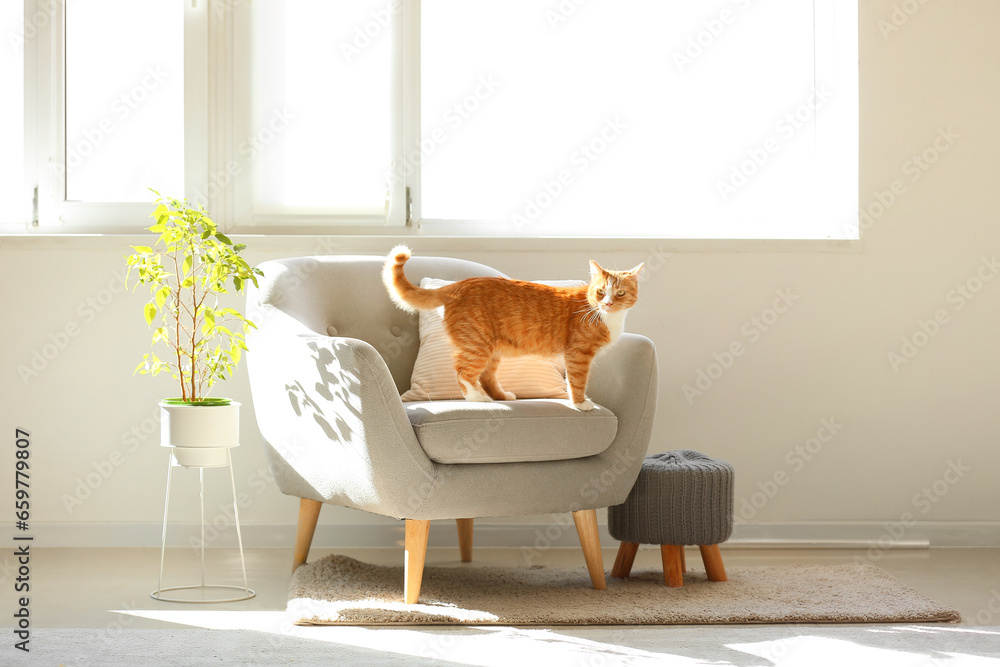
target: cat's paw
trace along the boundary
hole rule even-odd
[[[466,400],[472,402],[491,402],[492,398],[480,391],[478,387],[474,386],[467,382],[460,379],[460,383],[463,389],[463,394]]]
[[[594,409],[594,405],[590,399],[586,399],[582,402],[573,404],[575,408],[581,411],[590,411]]]
[[[509,401],[513,401],[516,400],[516,395],[512,392],[508,391],[504,391],[505,400]]]

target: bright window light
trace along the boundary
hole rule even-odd
[[[0,215],[0,222],[25,222],[29,214],[29,200],[25,189],[24,166],[24,19],[22,2],[7,2],[0,5],[0,34],[6,37],[0,48],[0,81],[4,82],[4,102],[0,107],[0,201],[3,205]]]
[[[425,220],[488,221],[523,235],[659,236],[682,238],[851,238],[843,217],[829,215],[829,190],[841,187],[822,178],[828,142],[818,137],[841,131],[838,125],[817,123],[839,106],[849,108],[856,94],[817,74],[817,3],[794,0],[760,3],[743,0],[715,4],[630,0],[611,3],[540,3],[530,0],[491,3],[462,0],[422,0],[421,59],[422,216]],[[850,183],[846,198],[839,213],[856,214],[856,182]],[[848,124],[833,146],[858,153]],[[856,60],[856,50],[837,52],[843,58]]]
[[[384,0],[344,3],[325,0],[289,0],[285,2],[255,2],[252,6],[253,39],[252,120],[254,142],[242,148],[240,157],[252,163],[254,177],[255,212],[279,211],[285,213],[384,213],[386,195],[386,179],[390,158],[389,144],[391,57],[394,47],[390,22],[395,19]]]
[[[184,191],[184,5],[173,0],[90,0],[66,3],[65,104],[66,154],[55,168],[66,172],[66,200],[89,202],[148,202],[154,197],[147,188],[156,187],[166,196],[181,196]]]

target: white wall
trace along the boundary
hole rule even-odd
[[[413,243],[418,252],[463,256],[523,278],[584,277],[589,257],[622,267],[671,254],[646,282],[627,329],[650,336],[657,345],[662,385],[651,451],[690,447],[730,461],[737,468],[737,515],[751,521],[741,535],[878,537],[907,515],[926,523],[906,530],[904,539],[929,535],[954,542],[1000,543],[997,518],[1000,423],[997,419],[1000,279],[994,279],[1000,238],[997,160],[1000,156],[1000,4],[986,0],[951,3],[901,3],[893,25],[893,1],[861,1],[861,204],[867,208],[898,179],[896,200],[866,229],[861,249],[712,250],[711,246],[658,243],[582,251],[479,251],[425,239]],[[6,467],[13,468],[14,428],[31,430],[32,529],[52,544],[158,544],[167,453],[157,446],[155,402],[173,391],[170,380],[131,376],[149,340],[141,314],[142,295],[121,292],[118,282],[128,239],[0,239],[4,333],[0,359]],[[220,392],[244,401],[243,445],[235,454],[237,484],[249,502],[241,512],[254,542],[288,538],[298,501],[282,496],[266,479],[266,464],[255,425],[244,368],[237,378]],[[747,350],[701,395],[688,400],[683,389],[716,359],[737,341]],[[310,253],[315,241],[252,241],[251,260]],[[893,368],[889,353],[901,354],[903,336],[924,341],[920,323],[937,315],[945,321],[908,362]],[[748,334],[754,317],[767,316],[779,290],[795,295],[795,302],[754,342]],[[197,521],[195,484],[190,479],[175,489],[178,522]],[[323,523],[395,526],[384,518],[328,507]],[[36,350],[54,356],[37,375],[22,381],[17,367],[30,367]],[[375,531],[320,533],[333,543],[364,543]],[[828,440],[806,462],[794,452],[819,434]],[[908,162],[925,151],[937,161],[916,173]],[[12,473],[0,475],[0,499],[13,499]],[[940,131],[956,135],[944,152],[933,150]],[[957,284],[980,290],[968,301],[958,295]],[[943,481],[951,463],[964,465],[962,474]],[[394,241],[368,243],[373,254],[386,251]],[[825,419],[838,423],[836,435],[820,430]],[[759,491],[778,475],[772,498]],[[210,518],[219,515],[218,501],[210,501]],[[934,502],[918,497],[927,488]]]

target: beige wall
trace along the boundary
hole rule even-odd
[[[867,208],[898,179],[896,200],[866,229],[861,249],[785,249],[714,251],[705,246],[636,243],[632,250],[558,251],[456,251],[445,242],[415,242],[418,252],[463,255],[521,278],[583,277],[590,256],[624,268],[644,259],[663,266],[651,272],[627,328],[654,339],[660,359],[660,398],[651,451],[691,447],[731,461],[737,470],[737,514],[753,523],[842,522],[880,526],[907,517],[930,522],[995,522],[998,501],[1000,364],[1000,282],[994,262],[1000,245],[998,182],[1000,151],[1000,3],[984,0],[953,2],[900,2],[895,24],[890,0],[870,0],[860,4],[861,204]],[[158,525],[162,510],[165,458],[154,429],[155,401],[171,391],[171,382],[131,376],[147,345],[138,295],[122,293],[116,280],[127,242],[3,239],[0,243],[0,274],[5,321],[0,363],[5,379],[0,387],[10,468],[15,426],[32,431],[32,515],[37,524],[77,524],[83,536],[92,522]],[[292,523],[297,505],[266,480],[264,459],[249,408],[245,413],[243,446],[236,452],[237,482],[249,501],[242,512],[246,523]],[[280,245],[255,240],[252,260],[309,252],[308,240]],[[17,370],[48,344],[51,358],[37,376],[22,382]],[[360,512],[327,509],[324,522],[388,523]],[[699,370],[718,376],[701,396],[685,396],[684,384],[696,386]],[[245,368],[225,392],[250,404]],[[895,369],[889,353],[903,355],[904,336],[924,345]],[[736,341],[746,350],[726,369],[711,367]],[[179,499],[177,520],[196,521],[196,500]],[[0,475],[0,498],[12,498],[11,475]],[[914,172],[912,158],[925,152],[935,163]],[[997,524],[981,524],[996,542]],[[766,332],[756,326],[754,317],[771,322]],[[779,291],[795,298],[775,304]],[[740,501],[757,502],[752,513]],[[194,490],[191,480],[176,488]]]

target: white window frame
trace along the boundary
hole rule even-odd
[[[54,0],[25,0],[26,16],[48,15],[47,25],[41,26],[30,46],[37,63],[38,78],[31,102],[26,100],[26,111],[30,103],[38,120],[31,148],[25,152],[33,154],[29,177],[38,187],[36,219],[32,221],[29,231],[43,233],[93,233],[138,232],[150,223],[151,206],[147,203],[87,202],[69,201],[66,197],[66,170],[54,166],[66,163],[65,102],[65,4]],[[209,87],[207,61],[209,1],[184,2],[184,55],[185,191],[190,192],[207,178],[209,125]],[[26,40],[26,62],[29,44]]]
[[[31,229],[37,204],[34,199],[35,183],[33,175],[37,173],[36,138],[39,131],[37,112],[37,78],[28,74],[38,70],[37,41],[34,35],[21,34],[20,38],[22,46],[23,62],[23,154],[22,167],[24,176],[21,191],[17,201],[8,206],[6,201],[0,213],[0,233],[9,233],[16,234]],[[36,0],[24,2],[22,24],[34,30],[35,24],[46,21],[45,16],[37,20],[34,6]],[[4,49],[12,46],[5,39]]]
[[[413,188],[413,180],[400,176],[388,179],[385,211],[382,215],[348,211],[333,213],[294,207],[279,209],[253,206],[251,170],[247,169],[234,178],[234,187],[227,189],[226,197],[212,203],[219,218],[226,221],[225,230],[235,234],[339,234],[343,235],[398,234],[409,225],[407,187]],[[391,105],[389,135],[390,155],[400,156],[411,135],[419,142],[419,117],[414,130],[405,118],[406,99],[420,92],[411,87],[414,66],[410,59],[419,52],[419,1],[402,0],[402,11],[389,24],[387,38],[393,42],[392,67],[389,80]],[[227,75],[235,99],[250,99],[251,28],[249,3],[236,3],[220,16],[228,23],[226,35],[214,34],[216,44],[230,43]],[[215,128],[232,127],[226,142],[218,143],[217,156],[235,156],[238,137],[252,136],[249,102],[231,108],[227,123],[216,123]],[[221,174],[226,170],[226,158],[221,157],[211,162],[210,173]],[[386,164],[386,172],[390,174],[393,164]],[[419,86],[419,70],[416,81]]]

